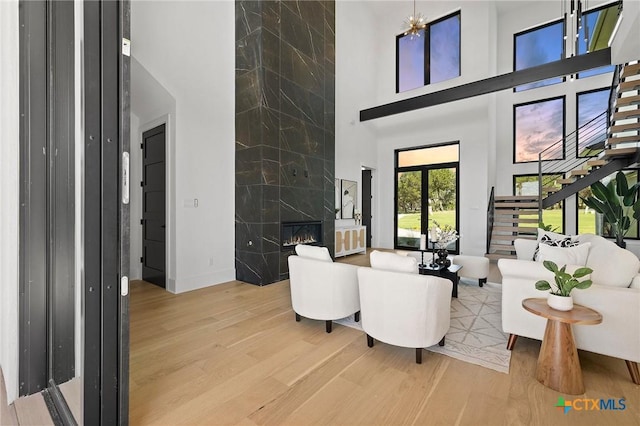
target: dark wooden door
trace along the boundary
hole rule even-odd
[[[367,227],[366,238],[366,247],[371,247],[371,224],[372,218],[371,211],[372,191],[371,193],[372,181],[372,175],[371,170],[362,170],[361,176],[362,178],[362,224]]]
[[[143,259],[142,276],[144,280],[165,288],[166,284],[165,229],[165,123],[155,128],[143,133]]]

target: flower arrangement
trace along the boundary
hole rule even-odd
[[[456,241],[459,237],[457,231],[451,226],[447,224],[443,226],[439,225],[436,221],[433,221],[433,226],[429,229],[430,239],[438,249],[444,249],[450,244]]]

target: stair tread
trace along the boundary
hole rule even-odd
[[[557,179],[556,181],[558,184],[565,185],[571,184],[575,182],[575,180],[571,179]]]
[[[631,80],[625,81],[620,83],[619,89],[619,93],[622,92],[634,91],[640,89],[640,79],[638,80]]]
[[[604,158],[609,158],[613,157],[626,156],[634,154],[637,152],[637,148],[633,147],[629,147],[631,148],[622,148],[608,149],[604,151],[603,159]]]
[[[495,196],[495,200],[496,202],[503,201],[517,201],[536,200],[537,202],[538,197],[536,196],[523,196],[513,195],[511,196]]]
[[[622,143],[628,143],[639,142],[640,140],[640,135],[632,135],[630,136],[611,137],[607,140],[607,144],[610,145],[614,145]]]
[[[640,122],[635,122],[633,123],[621,124],[612,126],[610,129],[610,133],[612,134],[629,131],[640,130]]]
[[[553,193],[559,191],[560,189],[561,188],[553,187],[543,187],[542,189],[543,193],[545,192],[549,193]]]
[[[635,95],[631,96],[619,97],[616,102],[616,107],[634,105],[640,103],[640,95]]]
[[[490,250],[496,250],[511,251],[515,251],[515,247],[513,245],[495,244],[491,244],[490,246]]]
[[[532,235],[494,235],[491,240],[493,245],[494,240],[495,241],[512,241],[516,239],[520,239],[535,240],[537,239],[537,237]]]
[[[499,203],[501,204],[496,203],[495,206],[496,209],[501,208],[499,209],[512,208],[537,208],[538,206],[538,202],[521,202],[517,203]]]
[[[640,109],[632,109],[630,110],[622,111],[618,111],[614,113],[613,118],[614,121],[622,120],[631,118],[635,118],[640,117]]]
[[[625,65],[623,69],[621,74],[621,78],[627,78],[627,77],[640,74],[640,63],[636,63],[636,64],[629,65]]]
[[[576,176],[583,176],[588,174],[589,172],[588,170],[582,169],[574,169],[576,170],[572,170],[569,174],[569,177]]]
[[[489,254],[485,254],[485,257],[491,260],[498,260],[502,258],[512,259],[516,259],[516,255],[507,254],[487,253]]]
[[[499,216],[494,216],[494,224],[497,223],[538,223],[538,219],[536,218],[529,218],[511,217],[507,217],[505,216],[501,218],[497,217]]]
[[[590,167],[598,167],[607,164],[607,162],[608,161],[599,159],[597,160],[591,160],[587,161],[587,165]]]
[[[535,209],[520,209],[516,210],[512,209],[507,209],[495,210],[495,215],[498,216],[500,215],[505,216],[519,216],[517,217],[523,216],[536,215],[539,213],[537,208],[538,206],[537,205]]]
[[[528,233],[532,233],[537,232],[537,227],[527,227],[505,226],[494,226],[493,228],[493,232],[509,232]]]

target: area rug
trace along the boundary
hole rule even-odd
[[[442,347],[435,345],[425,349],[441,354],[508,374],[511,356],[511,351],[506,349],[507,335],[502,332],[501,319],[501,288],[500,284],[488,283],[480,288],[476,280],[461,278],[458,288],[458,298],[452,298],[450,328],[446,336],[446,344]],[[343,325],[362,330],[360,323],[356,323],[352,316],[334,322]]]

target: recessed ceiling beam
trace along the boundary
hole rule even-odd
[[[360,118],[361,122],[428,107],[482,95],[512,88],[525,84],[560,76],[564,76],[611,64],[611,48],[606,48],[593,52],[560,60],[535,67],[525,69],[434,92],[366,109],[360,111]]]

